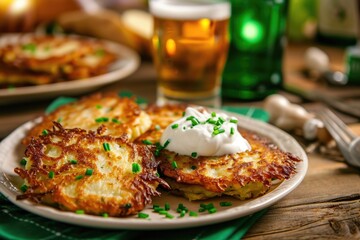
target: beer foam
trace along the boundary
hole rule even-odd
[[[172,0],[150,0],[149,5],[150,11],[154,16],[162,18],[178,20],[194,20],[202,18],[208,18],[214,20],[222,20],[230,18],[230,3],[228,2],[203,1],[199,0],[195,1],[183,0],[176,1]]]

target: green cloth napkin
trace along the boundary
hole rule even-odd
[[[222,240],[224,239],[237,240],[241,239],[255,222],[268,210],[266,209],[262,210],[254,214],[230,221],[201,227],[190,228],[175,230],[158,230],[154,231],[144,230],[112,230],[83,227],[50,220],[26,211],[13,204],[0,193],[0,239],[28,240],[33,239],[39,240],[62,239],[73,240],[82,239],[121,240],[143,239],[152,240],[168,239],[175,240],[193,239],[202,240]],[[265,121],[268,121],[268,114],[260,108],[247,108],[223,107],[223,109],[245,115]],[[50,113],[60,106],[75,101],[76,98],[62,97],[53,101],[46,110],[46,113]],[[133,95],[129,92],[122,92],[118,94],[123,97],[129,97]],[[139,104],[143,104],[147,101],[142,98],[135,98]]]

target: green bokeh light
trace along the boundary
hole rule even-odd
[[[262,40],[264,32],[263,30],[263,26],[257,21],[253,20],[248,20],[246,21],[245,21],[241,24],[240,33],[241,38],[247,42],[250,43],[254,44],[258,43]]]

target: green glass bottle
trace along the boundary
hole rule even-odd
[[[222,96],[225,98],[232,98],[244,100],[249,100],[262,99],[280,89],[283,83],[282,64],[283,54],[285,42],[285,32],[287,8],[287,0],[231,0],[232,10],[230,22],[230,44],[227,62],[223,73],[222,90]]]

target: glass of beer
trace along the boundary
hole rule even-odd
[[[157,103],[161,104],[175,102],[184,102],[216,107],[221,106],[221,78],[223,69],[226,61],[229,42],[229,33],[228,26],[231,9],[229,1],[197,0],[150,0],[149,5],[150,11],[154,17],[154,31],[152,40],[153,48],[153,58],[156,69],[158,86],[157,93]]]

